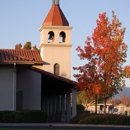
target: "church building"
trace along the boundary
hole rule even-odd
[[[42,24],[40,28],[40,43],[39,50],[9,49],[0,49],[0,110],[42,110],[46,112],[48,116],[48,121],[69,122],[71,118],[75,116],[77,112],[76,111],[76,92],[75,86],[78,84],[74,81],[70,80],[71,70],[71,45],[72,47],[71,38],[71,32],[72,28],[66,18],[59,5],[59,0],[52,0],[52,6],[48,14]]]

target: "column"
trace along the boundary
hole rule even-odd
[[[47,114],[48,116],[49,114],[49,98],[47,96],[46,101],[45,107],[46,105],[45,110]]]
[[[57,98],[57,113],[60,113],[61,111],[61,95],[58,95]]]
[[[72,89],[72,117],[71,115],[72,118],[77,115],[77,110],[76,97],[77,90],[76,89]]]
[[[61,122],[65,122],[65,93],[62,93],[61,96]]]
[[[45,97],[43,98],[42,107],[43,111],[46,112],[46,107],[45,109],[46,105],[46,98]]]
[[[70,93],[71,92],[67,91],[66,96],[66,114],[67,112],[66,118],[66,122],[69,123],[70,121],[71,114],[70,103]]]
[[[53,98],[51,97],[49,97],[49,116],[48,117],[50,122],[52,119],[52,106]]]
[[[52,121],[56,121],[56,107],[57,103],[56,105],[57,100],[56,102],[57,98],[57,96],[53,96],[53,100],[52,113]]]
[[[12,104],[13,102],[12,106],[12,110],[16,110],[16,86],[17,82],[16,84],[17,78],[17,74],[16,67],[16,63],[14,63],[13,77],[13,94],[12,92],[13,96],[13,100]]]
[[[109,104],[107,107],[107,113],[109,113]]]
[[[54,98],[54,112],[56,116],[57,108],[57,94]]]
[[[61,94],[57,95],[57,103],[56,116],[56,121],[61,121],[61,95],[59,95]]]

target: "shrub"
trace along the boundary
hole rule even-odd
[[[100,114],[100,116],[98,113],[97,115],[93,115],[85,117],[81,119],[80,119],[78,123],[81,124],[97,124],[112,125],[130,125],[130,117],[128,116],[121,115],[109,114],[105,115],[105,116]]]
[[[0,123],[6,123],[11,122],[12,124],[14,117],[14,113],[11,111],[0,111]]]
[[[20,113],[24,116],[22,118],[25,120],[23,122],[29,123],[27,122],[36,123],[41,123],[46,122],[47,118],[47,116],[44,112],[36,110],[37,111],[29,110],[31,111],[26,111],[28,112],[24,111]]]
[[[42,123],[47,121],[47,114],[45,112],[38,110],[32,110],[28,111],[0,111],[0,123]]]
[[[81,104],[77,104],[77,110],[83,110],[84,112],[85,107]]]
[[[91,112],[89,111],[78,110],[77,113],[77,115],[85,114],[89,114]]]
[[[126,115],[128,115],[128,111],[126,109],[125,114]]]
[[[96,116],[98,115],[92,115],[90,116],[88,118],[88,116],[82,119],[77,123],[80,124],[103,124],[103,120],[104,121],[103,117],[101,117],[101,115]]]
[[[80,114],[72,118],[71,117],[70,123],[74,124],[78,124],[79,121],[86,117],[94,115],[95,114],[84,113],[82,114]]]

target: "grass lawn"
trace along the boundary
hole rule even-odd
[[[58,130],[56,129],[23,129],[25,128],[21,129],[13,128],[14,129],[10,128],[12,129],[8,128],[0,128],[0,130]],[[57,129],[60,130],[86,130],[84,129]],[[97,130],[95,129],[85,129],[88,130]]]
[[[49,129],[50,128],[46,129],[48,128],[43,128],[39,129],[41,128],[37,129],[33,128],[35,129],[31,128],[33,129],[29,128],[25,129],[27,128],[23,129],[25,128],[0,128],[0,130],[80,130],[84,130],[82,129],[78,128],[80,129],[76,128],[78,129],[73,128],[73,129],[68,128],[68,129],[67,128],[63,129],[59,129],[61,128],[57,129],[53,128]],[[89,130],[98,130],[96,129],[86,129]]]

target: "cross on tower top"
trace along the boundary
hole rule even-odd
[[[59,0],[52,0],[52,5],[59,5]]]

